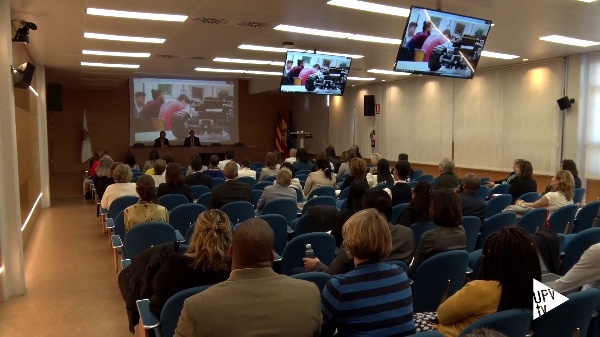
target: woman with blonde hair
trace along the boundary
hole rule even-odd
[[[120,162],[114,162],[110,168],[110,169],[107,176],[105,176],[99,177],[99,181],[97,185],[95,185],[97,194],[100,200],[101,200],[107,187],[115,183],[113,176],[114,170],[121,164],[123,163]],[[105,157],[109,159],[111,158],[109,157]]]
[[[573,175],[568,170],[558,170],[555,175],[551,180],[550,186],[552,187],[552,191],[547,193],[538,200],[532,203],[528,203],[519,199],[516,203],[517,205],[526,206],[533,208],[546,208],[548,211],[548,217],[557,209],[563,206],[573,204],[574,188],[575,185]]]
[[[377,175],[377,167],[379,160],[381,160],[383,157],[378,153],[373,153],[371,156],[371,166],[368,172],[374,175]]]
[[[150,309],[159,316],[165,303],[171,296],[180,291],[194,287],[214,284],[224,281],[229,277],[231,265],[231,259],[227,252],[232,240],[232,225],[226,214],[220,210],[212,209],[204,212],[197,219],[189,247],[184,254],[174,253],[170,255],[167,261],[160,269],[154,278],[152,286],[154,293],[150,300]]]

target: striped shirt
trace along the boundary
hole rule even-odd
[[[415,324],[413,318],[412,293],[409,280],[405,272],[399,267],[381,262],[367,262],[358,265],[355,269],[345,274],[335,275],[327,284],[322,293],[321,308],[324,320],[323,329],[324,336],[328,336],[336,327],[340,336],[407,336],[415,333]]]

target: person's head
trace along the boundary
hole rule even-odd
[[[356,151],[351,149],[347,151],[347,158],[346,162],[349,163],[350,163],[352,159],[356,157]]]
[[[382,158],[378,160],[377,165],[377,176],[378,182],[385,182],[387,178],[388,180],[392,180],[392,177],[389,165],[389,161],[386,159]]]
[[[193,138],[195,135],[195,131],[193,130],[189,130],[189,137]]]
[[[378,162],[382,157],[379,153],[373,153],[371,156],[371,165],[376,167]]]
[[[276,180],[277,184],[278,184],[285,187],[289,187],[292,177],[292,173],[289,169],[283,168],[278,171],[278,172],[276,176]]]
[[[463,190],[466,190],[474,192],[478,192],[481,184],[481,180],[476,174],[472,173],[468,173],[463,177],[462,182],[462,186]]]
[[[524,159],[516,159],[513,164],[513,170],[518,176],[517,170],[520,169],[521,166],[524,161]]]
[[[564,159],[561,164],[561,166],[562,170],[566,170],[570,172],[575,177],[579,176],[578,175],[578,172],[576,164],[573,160],[569,159]]]
[[[296,157],[298,161],[306,163],[308,163],[308,153],[306,149],[304,148],[300,148],[298,149],[297,150]]]
[[[405,160],[403,161],[407,161],[409,160],[408,158],[408,154],[404,153],[400,153],[398,156],[398,161]]]
[[[160,131],[159,137],[162,139],[164,139],[166,136],[166,132],[164,131]]]
[[[366,180],[359,179],[352,182],[348,188],[349,189],[347,201],[346,211],[350,212],[351,215],[363,209],[363,205],[364,197],[366,193],[370,188]]]
[[[166,167],[166,171],[165,178],[166,183],[170,185],[177,186],[183,185],[185,179],[181,170],[181,168],[179,164],[175,163],[168,163]]]
[[[551,180],[550,186],[551,185],[553,191],[561,192],[567,200],[572,200],[574,195],[574,191],[575,187],[574,178],[570,171],[564,170],[558,170],[555,175]]]
[[[508,337],[504,334],[487,328],[478,328],[464,336],[467,337]]]
[[[319,70],[321,69],[320,65],[318,64],[314,64],[313,67],[314,69]]]
[[[219,210],[212,209],[201,213],[197,219],[187,252],[184,255],[193,259],[192,266],[196,269],[200,269],[205,272],[209,271],[218,272],[228,272],[230,268],[231,259],[227,252],[232,241],[232,225],[229,219],[225,213]]]
[[[391,249],[392,241],[387,219],[375,209],[366,209],[356,213],[345,222],[342,229],[342,234],[344,241],[345,250],[349,258],[371,261],[380,261],[385,259],[389,256]]]
[[[410,22],[408,28],[408,34],[409,36],[413,36],[414,35],[418,25],[416,22]]]
[[[232,258],[232,269],[270,267],[274,257],[273,247],[274,243],[274,232],[265,220],[257,217],[245,221],[238,225],[233,235],[232,243],[229,249],[229,254]]]
[[[298,59],[297,64],[299,66],[304,66],[304,60],[302,59]]]
[[[326,159],[320,158],[322,159],[318,159],[315,164],[318,170],[322,170],[325,174],[326,177],[330,180],[332,179],[332,175],[331,168],[329,161]]]
[[[288,162],[283,162],[280,167],[280,169],[286,168],[287,169],[291,172],[292,176],[290,177],[293,178],[295,177],[295,169],[293,167],[292,163]]]
[[[160,159],[159,159],[155,161],[153,165],[155,175],[161,175],[165,172],[167,164],[164,160]]]
[[[281,153],[282,152],[276,151],[274,151],[274,153],[276,156],[276,158],[277,164],[281,164],[283,161],[283,157]]]
[[[452,40],[452,35],[450,31],[450,30],[447,29],[442,32],[442,33],[448,40]]]
[[[245,158],[241,160],[240,163],[241,168],[250,168],[251,163],[250,162],[249,158]]]
[[[238,167],[237,163],[233,161],[228,161],[224,167],[223,172],[225,178],[230,180],[232,179],[236,179],[238,176]]]
[[[209,164],[212,168],[216,168],[218,165],[220,161],[219,157],[216,155],[211,155],[211,157],[209,159]]]
[[[191,102],[191,101],[187,95],[183,94],[182,94],[178,96],[176,100],[181,103],[186,104],[190,104]]]
[[[145,102],[146,94],[143,92],[136,92],[134,96],[135,100],[136,106],[140,107],[144,106]]]
[[[191,165],[192,171],[196,172],[201,171],[201,170],[203,166],[201,159],[198,155],[197,157],[193,157],[191,161]]]
[[[532,165],[529,161],[525,160],[523,160],[520,164],[515,167],[516,168],[515,173],[521,178],[525,179],[529,179],[533,178],[533,170]]]
[[[291,60],[287,60],[286,63],[286,69],[289,70],[293,67],[293,61]]]
[[[411,167],[409,162],[404,160],[400,160],[398,161],[397,161],[394,167],[394,179],[397,180],[401,180],[406,181],[410,172]]]
[[[429,211],[431,203],[432,185],[428,182],[420,181],[422,182],[418,182],[412,190],[412,198],[409,207],[414,211],[419,222],[425,222],[430,220],[430,215]]]
[[[324,152],[318,152],[315,156],[315,160],[321,159],[325,159],[328,160],[327,154]]]
[[[424,21],[423,24],[423,31],[426,32],[430,32],[432,27],[432,23],[429,21]]]
[[[153,100],[159,100],[164,101],[164,95],[162,91],[163,90],[157,89],[152,89],[151,92]]]
[[[114,169],[113,174],[113,178],[116,184],[117,183],[129,183],[132,179],[133,175],[131,169],[128,165],[124,164],[120,164]]]
[[[485,241],[483,245],[480,279],[485,280],[494,280],[499,282],[501,286],[501,293],[498,311],[519,308],[532,309],[531,295],[532,291],[532,279],[541,280],[541,268],[537,249],[533,241],[527,232],[519,227],[507,226],[491,234]]]
[[[266,154],[265,161],[265,166],[268,168],[272,169],[276,169],[277,162],[277,158],[275,153],[273,152],[269,152]]]
[[[296,157],[297,153],[297,149],[295,148],[291,148],[289,152],[290,157]]]
[[[326,153],[328,157],[336,157],[336,154],[335,149],[333,145],[329,144],[325,150],[325,154]]]
[[[98,150],[96,150],[93,154],[93,161],[99,161],[102,156],[102,151]]]
[[[349,151],[342,151],[341,156],[340,155],[341,162],[347,162],[348,152]]]
[[[131,152],[128,152],[126,155],[125,159],[125,163],[131,167],[132,168],[136,165],[136,161],[135,158]]]
[[[153,162],[159,159],[160,157],[157,149],[152,149],[149,154],[149,161],[152,162]]]
[[[138,178],[136,185],[136,191],[142,201],[158,204],[157,199],[155,182],[152,176],[148,175],[143,175]]]
[[[108,176],[109,178],[113,178],[114,171],[116,168],[118,166],[123,163],[119,162],[114,162],[111,167],[109,171]]]
[[[451,158],[443,158],[439,164],[438,166],[440,173],[451,173],[454,171],[455,165]]]
[[[96,176],[100,177],[103,176],[108,176],[112,166],[114,162],[112,158],[109,156],[104,156],[100,158],[98,168],[97,166],[96,172]]]
[[[357,154],[360,153],[359,148],[359,146],[355,144],[351,146],[350,149],[355,151],[355,155],[359,155]]]
[[[451,189],[441,189],[433,192],[431,196],[430,210],[429,211],[431,219],[437,226],[448,227],[456,227],[461,225],[462,221],[462,205],[460,197]]]
[[[176,162],[175,161],[175,158],[173,154],[169,153],[168,153],[164,155],[163,159],[167,164]]]
[[[234,159],[234,156],[235,154],[233,149],[227,149],[225,152],[225,159],[232,160]]]
[[[391,221],[392,213],[392,202],[391,198],[388,193],[382,190],[372,188],[367,190],[363,200],[363,209],[371,208],[375,209],[383,215],[389,223]]]
[[[354,157],[350,162],[350,175],[356,179],[365,179],[366,177],[366,161],[363,159]]]

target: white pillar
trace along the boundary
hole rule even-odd
[[[41,202],[41,207],[46,208],[50,207],[50,191],[49,174],[50,170],[49,166],[48,147],[47,119],[46,98],[46,90],[45,67],[41,66],[36,66],[36,90],[40,96],[37,99],[38,125],[38,138],[39,154],[40,176],[40,182],[42,195]]]
[[[0,0],[0,143],[2,147],[0,154],[0,256],[3,270],[0,276],[2,295],[4,301],[12,297],[24,294],[26,290],[24,272],[23,248],[21,230],[20,201],[19,187],[15,113],[15,106],[12,77],[8,75],[12,60],[12,40],[10,8],[10,0]]]

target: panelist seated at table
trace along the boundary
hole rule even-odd
[[[159,138],[156,138],[154,142],[154,148],[167,148],[170,146],[169,141],[166,137],[166,132],[161,130]]]
[[[195,132],[194,130],[190,130],[189,132],[189,136],[185,138],[184,143],[184,147],[200,147],[201,145],[199,138],[195,136]]]

